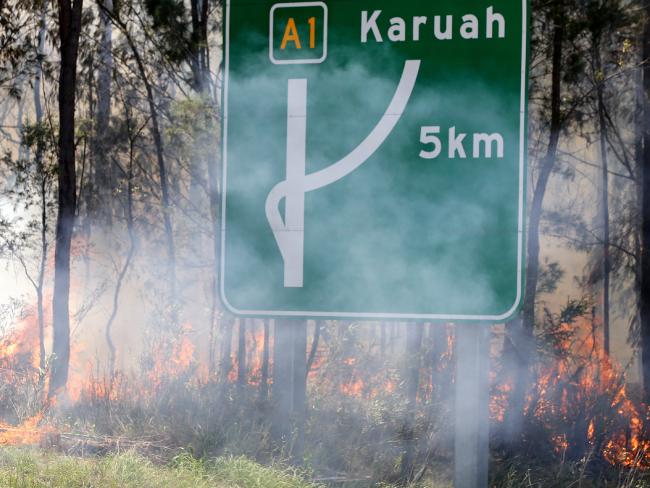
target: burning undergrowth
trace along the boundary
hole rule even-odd
[[[585,301],[570,299],[560,313],[555,314],[546,309],[542,328],[538,335],[537,365],[534,371],[534,385],[525,396],[523,444],[537,458],[546,456],[572,461],[588,461],[592,464],[606,463],[613,466],[638,470],[650,470],[650,445],[648,441],[650,419],[647,408],[639,399],[639,392],[626,381],[627,368],[619,365],[606,353],[602,338],[602,329],[592,307]],[[511,382],[496,382],[493,386],[491,405],[492,420],[497,426],[509,421],[507,409],[513,390]]]
[[[251,455],[263,460],[272,456],[269,433],[273,359],[272,327],[258,320],[247,320],[244,327],[232,320],[221,325],[222,332],[230,325],[230,358],[218,367],[209,364],[190,324],[154,343],[142,355],[138,369],[105,374],[78,343],[71,351],[71,372],[66,393],[47,400],[47,369],[40,369],[38,323],[29,313],[0,340],[0,373],[3,378],[0,393],[0,445],[53,444],[86,452],[110,449],[134,443],[161,456],[171,456],[178,448],[188,448],[197,455],[230,453]],[[453,446],[453,403],[454,327],[428,324],[425,328],[417,352],[409,351],[404,340],[406,324],[385,324],[377,326],[337,322],[321,322],[316,340],[312,323],[307,352],[309,364],[306,445],[319,468],[337,472],[355,471],[361,466],[375,466],[369,476],[386,480],[402,462],[405,442],[416,442],[416,463],[450,462]],[[625,379],[626,371],[605,354],[597,323],[587,303],[572,301],[558,315],[547,312],[537,336],[538,356],[534,386],[526,395],[522,444],[537,459],[589,460],[604,467],[650,470],[649,414]],[[493,335],[490,409],[493,437],[497,439],[507,419],[513,384],[502,380],[499,360],[504,330],[498,327]],[[408,392],[412,379],[405,372],[416,359],[418,365],[416,404],[409,403]],[[244,330],[245,340],[239,341],[238,332]]]

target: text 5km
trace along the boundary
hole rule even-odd
[[[499,159],[504,157],[504,139],[502,135],[498,133],[486,134],[488,133],[478,133],[470,134],[457,132],[455,127],[450,127],[447,132],[447,137],[442,136],[447,142],[447,158],[452,159],[456,158],[465,159],[468,157],[465,145],[469,135],[469,140],[466,144],[471,144],[471,157],[484,159],[495,158]],[[427,147],[419,152],[419,156],[424,159],[436,159],[443,153],[443,142],[440,137],[441,131],[440,126],[422,126],[420,132],[420,143]]]

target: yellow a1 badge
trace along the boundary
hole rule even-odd
[[[316,2],[277,3],[272,6],[270,11],[269,52],[269,58],[273,64],[320,64],[327,58],[327,33],[328,29],[327,20],[328,7],[323,1]]]

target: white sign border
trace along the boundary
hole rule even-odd
[[[520,120],[520,142],[518,232],[517,294],[514,304],[505,313],[497,315],[428,314],[335,312],[281,311],[264,311],[240,310],[232,306],[226,298],[225,291],[226,219],[227,173],[228,102],[230,15],[231,0],[227,0],[225,17],[224,68],[223,93],[222,162],[223,166],[222,177],[221,240],[220,273],[220,294],[222,302],[235,315],[254,317],[258,316],[298,318],[390,320],[434,320],[498,322],[508,319],[515,313],[522,299],[523,283],[523,263],[524,255],[523,248],[524,236],[525,184],[524,180],[527,148],[525,147],[526,125],[527,63],[528,35],[528,0],[522,0],[522,40],[521,63]]]

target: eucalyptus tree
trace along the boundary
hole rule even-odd
[[[59,132],[58,141],[58,210],[56,226],[55,257],[55,271],[53,297],[53,357],[48,396],[52,397],[65,387],[68,377],[70,350],[70,314],[69,310],[71,245],[77,204],[75,137],[75,116],[77,77],[77,60],[82,17],[83,0],[58,0],[58,17],[60,65],[58,87]]]
[[[532,48],[530,97],[533,102],[531,106],[536,112],[531,114],[533,128],[539,133],[539,142],[532,152],[533,191],[528,210],[526,280],[521,318],[507,323],[504,353],[504,365],[512,379],[512,390],[506,414],[506,445],[516,446],[523,430],[523,418],[526,392],[533,380],[532,369],[534,365],[536,309],[543,270],[540,261],[540,242],[541,224],[544,211],[543,205],[550,179],[556,170],[561,136],[569,129],[576,105],[581,103],[575,95],[573,88],[582,81],[580,76],[582,47],[575,42],[581,31],[579,27],[579,0],[553,0],[549,1],[534,1],[532,5],[533,19],[531,26]]]
[[[643,92],[641,109],[642,113],[640,124],[642,128],[642,148],[640,152],[641,172],[641,196],[642,200],[641,207],[641,228],[640,285],[640,338],[644,393],[645,402],[650,405],[650,62],[650,2],[644,1],[642,5],[644,10],[644,24],[642,40]]]
[[[116,172],[109,156],[110,150],[110,136],[109,127],[111,114],[113,63],[113,33],[110,15],[113,11],[113,0],[103,0],[99,13],[99,32],[100,36],[98,49],[97,88],[97,107],[95,119],[95,129],[93,141],[93,154],[95,158],[93,176],[93,187],[96,194],[96,202],[93,206],[97,216],[101,219],[102,223],[107,224],[111,223],[112,203],[112,194],[116,186]]]

